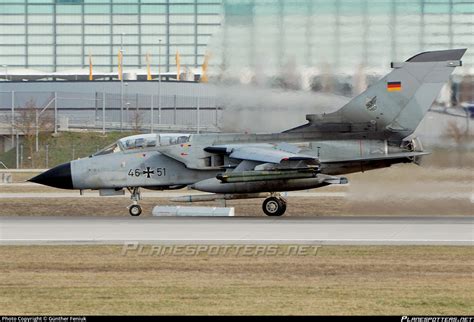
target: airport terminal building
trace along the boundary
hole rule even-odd
[[[474,2],[464,0],[351,0],[347,1],[307,0],[138,0],[3,0],[0,5],[0,75],[20,69],[48,72],[89,69],[89,54],[92,58],[94,69],[106,72],[116,71],[118,67],[118,53],[122,45],[124,51],[123,70],[146,69],[148,52],[153,70],[160,64],[163,72],[176,71],[176,52],[179,51],[182,66],[201,67],[207,50],[210,54],[211,73],[227,78],[235,77],[245,79],[245,75],[265,74],[274,75],[292,67],[306,70],[313,68],[342,72],[352,72],[360,67],[384,70],[389,62],[405,59],[420,51],[453,48],[474,49],[473,28]],[[460,72],[472,74],[474,50],[468,50],[464,58],[466,67]]]

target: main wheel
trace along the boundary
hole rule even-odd
[[[133,205],[129,207],[129,212],[131,216],[138,216],[142,213],[142,209],[141,206],[137,205]]]
[[[286,203],[280,199],[275,197],[266,198],[262,205],[262,208],[265,214],[269,216],[279,216],[283,215],[286,209]]]

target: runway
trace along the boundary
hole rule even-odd
[[[304,244],[341,245],[474,245],[474,218],[470,217],[325,217],[305,218],[283,217],[279,218],[245,217],[211,218],[95,217],[0,217],[0,245],[30,245],[59,244],[63,245],[84,244],[122,244],[128,242],[135,242],[155,244]]]

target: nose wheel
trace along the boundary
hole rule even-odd
[[[285,213],[286,209],[286,200],[280,197],[270,197],[266,199],[265,200],[262,205],[262,208],[264,212],[267,216],[281,216]]]
[[[142,213],[142,209],[140,205],[138,203],[139,200],[141,200],[141,196],[140,192],[139,187],[136,187],[132,188],[128,188],[129,192],[130,190],[132,203],[128,208],[129,212],[131,216],[138,216]]]

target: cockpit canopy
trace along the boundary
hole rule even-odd
[[[144,135],[139,135],[127,137],[123,138],[118,141],[121,146],[122,146],[124,150],[139,149],[141,149],[149,147],[153,147],[157,146],[157,137],[160,135],[152,134],[142,134]]]
[[[144,134],[131,136],[123,138],[101,150],[93,155],[94,156],[104,155],[118,152],[123,151],[135,150],[144,149],[148,148],[149,149],[159,146],[164,146],[177,144],[181,144],[189,142],[191,134],[173,133],[163,133],[161,134]]]

